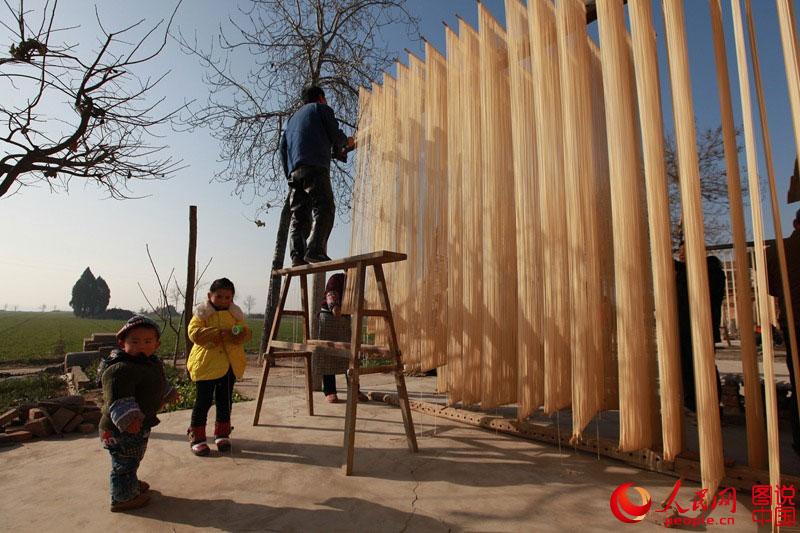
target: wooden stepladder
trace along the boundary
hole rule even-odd
[[[349,377],[344,434],[344,449],[345,455],[343,468],[346,475],[351,475],[353,466],[356,417],[360,375],[376,373],[393,372],[395,379],[400,407],[409,449],[414,453],[418,450],[403,372],[403,367],[386,282],[382,264],[403,261],[408,257],[404,254],[387,251],[381,251],[329,261],[272,271],[274,275],[280,275],[284,277],[277,311],[273,321],[268,348],[265,357],[253,423],[258,424],[269,372],[269,357],[304,357],[306,372],[306,392],[310,416],[314,414],[311,386],[311,355],[315,348],[322,347],[327,349],[326,353],[349,359]],[[347,284],[355,283],[355,302],[351,318],[351,342],[337,342],[313,339],[310,333],[310,325],[307,275],[338,270],[355,271],[355,279],[348,279]],[[361,343],[363,317],[382,317],[386,323],[388,334],[388,346],[371,345]],[[300,343],[282,341],[277,338],[282,316],[301,316],[303,321],[304,342]],[[371,267],[374,273],[382,309],[365,309],[365,293],[366,271]],[[302,311],[284,310],[291,281],[295,276],[300,278]],[[360,354],[375,355],[394,361],[389,365],[360,368]]]

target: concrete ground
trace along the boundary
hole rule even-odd
[[[615,488],[626,481],[648,490],[656,503],[668,498],[676,479],[640,470],[606,459],[502,435],[413,412],[420,453],[408,452],[399,410],[381,403],[359,404],[354,475],[346,478],[341,471],[345,404],[325,404],[321,393],[315,393],[315,417],[306,416],[302,371],[298,368],[273,368],[259,427],[251,426],[254,402],[238,403],[233,408],[233,453],[202,458],[192,456],[184,436],[189,416],[187,410],[161,415],[162,424],[155,428],[139,476],[152,485],[153,497],[149,507],[126,514],[108,512],[108,456],[95,436],[54,438],[0,450],[0,531],[111,531],[176,531],[193,529],[251,531],[614,531],[623,526],[642,531],[661,529],[649,518],[635,525],[622,524],[611,513],[608,501]],[[736,513],[720,508],[711,517],[734,518],[734,524],[707,526],[725,531],[757,531],[750,514],[750,494],[738,494]],[[430,399],[436,378],[408,378],[412,398]],[[394,391],[391,376],[375,375],[362,377],[362,389]],[[251,366],[239,389],[254,398],[258,369]],[[689,508],[695,485],[685,484],[676,501]]]

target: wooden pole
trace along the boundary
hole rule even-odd
[[[193,344],[189,338],[188,331],[188,326],[192,317],[196,270],[197,221],[197,207],[193,205],[189,207],[189,244],[187,264],[187,276],[186,280],[184,318],[183,332],[185,337],[186,353],[187,358],[192,348]]]

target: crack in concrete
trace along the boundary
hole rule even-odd
[[[400,533],[405,533],[408,528],[410,523],[414,516],[416,512],[416,502],[418,501],[419,497],[417,493],[417,489],[420,485],[420,481],[415,478],[415,484],[412,490],[414,497],[411,503],[411,507],[412,509],[403,527],[400,531]],[[412,478],[415,472],[413,468],[411,472]]]

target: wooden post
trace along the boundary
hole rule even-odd
[[[413,452],[417,452],[418,449],[407,391],[404,379],[401,355],[398,346],[398,342],[388,292],[382,266],[383,265],[377,264],[373,266],[378,288],[378,293],[380,297],[383,308],[386,312],[385,320],[389,331],[389,343],[390,349],[394,356],[396,366],[394,371],[400,407],[409,448]]]
[[[349,371],[350,378],[348,384],[344,441],[345,459],[343,467],[345,475],[351,475],[353,466],[354,450],[355,427],[359,386],[358,368],[359,364],[358,357],[360,352],[361,338],[361,325],[363,314],[364,302],[365,268],[363,261],[356,264],[355,292],[355,306],[353,310],[351,328],[351,353]]]
[[[259,389],[253,422],[254,426],[258,424],[261,409],[267,382],[270,364],[270,359],[269,355],[274,352],[274,348],[268,344],[267,357],[264,359],[262,375],[260,380]],[[273,322],[270,335],[270,341],[277,338],[280,324],[292,276],[288,275],[284,284],[281,292],[277,309]]]
[[[193,345],[188,334],[188,326],[192,317],[193,309],[193,300],[195,284],[196,268],[197,223],[197,206],[189,205],[189,244],[187,264],[187,274],[185,292],[184,325],[183,330],[185,338],[185,350],[187,359]]]

